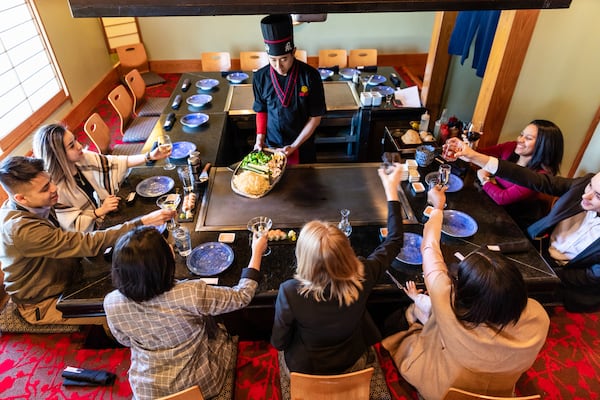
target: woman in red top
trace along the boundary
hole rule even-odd
[[[533,120],[522,131],[516,141],[506,142],[485,149],[477,150],[482,153],[513,162],[538,172],[555,175],[559,173],[559,169],[563,154],[563,137],[560,128],[552,122],[545,120]],[[476,173],[484,191],[498,204],[503,206],[522,229],[526,229],[531,224],[547,214],[550,208],[551,202],[550,198],[525,187],[509,182],[497,177],[492,177],[485,170],[481,169]]]

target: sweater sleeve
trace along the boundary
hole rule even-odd
[[[509,181],[499,180],[500,185],[491,182],[487,182],[482,186],[485,193],[497,204],[502,205],[506,205],[521,201],[536,195],[536,191],[510,182]]]

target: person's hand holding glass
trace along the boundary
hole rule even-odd
[[[272,221],[269,217],[263,216],[257,216],[248,221],[247,226],[248,230],[252,232],[253,238],[253,242],[255,237],[262,237],[267,235],[272,226]],[[262,256],[266,256],[271,253],[271,249],[267,246]]]
[[[159,136],[157,140],[159,149],[162,153],[166,153],[170,155],[170,154],[172,150],[172,142],[169,136],[169,135],[164,134]],[[166,170],[171,170],[175,168],[175,165],[171,163],[170,158],[167,158],[167,161],[163,168]]]
[[[176,211],[179,204],[181,198],[179,194],[168,194],[162,196],[157,199],[156,203],[160,208],[172,211]],[[167,226],[167,229],[170,231],[174,229],[177,225],[173,217]]]

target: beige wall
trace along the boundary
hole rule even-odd
[[[574,0],[569,9],[541,11],[508,112],[499,141],[512,140],[531,119],[547,119],[556,123],[561,129],[565,137],[565,152],[561,169],[563,175],[568,173],[576,155],[582,145],[582,141],[600,104],[600,24],[598,20],[600,13],[600,0]],[[593,169],[598,170],[598,153],[600,149],[596,139],[594,151],[588,151],[588,157],[594,157],[596,165]]]
[[[309,56],[316,56],[321,48],[350,48],[376,47],[382,54],[405,53],[427,53],[433,24],[434,13],[371,13],[369,14],[330,14],[325,22],[305,23],[296,26],[294,30],[296,47],[307,50]],[[202,51],[229,51],[233,58],[239,58],[239,52],[245,50],[263,50],[263,43],[260,28],[260,21],[263,16],[209,16],[205,17],[150,17],[138,19],[142,37],[151,60],[198,59]]]

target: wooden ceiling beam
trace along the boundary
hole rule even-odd
[[[276,0],[186,0],[179,1],[165,0],[68,0],[73,17],[134,17],[157,16],[201,16],[224,15],[262,15],[276,13],[310,14],[331,13],[395,12],[426,11],[448,11],[505,9],[509,10],[526,9],[539,9],[568,8],[573,0],[304,0],[290,0],[286,1]]]

